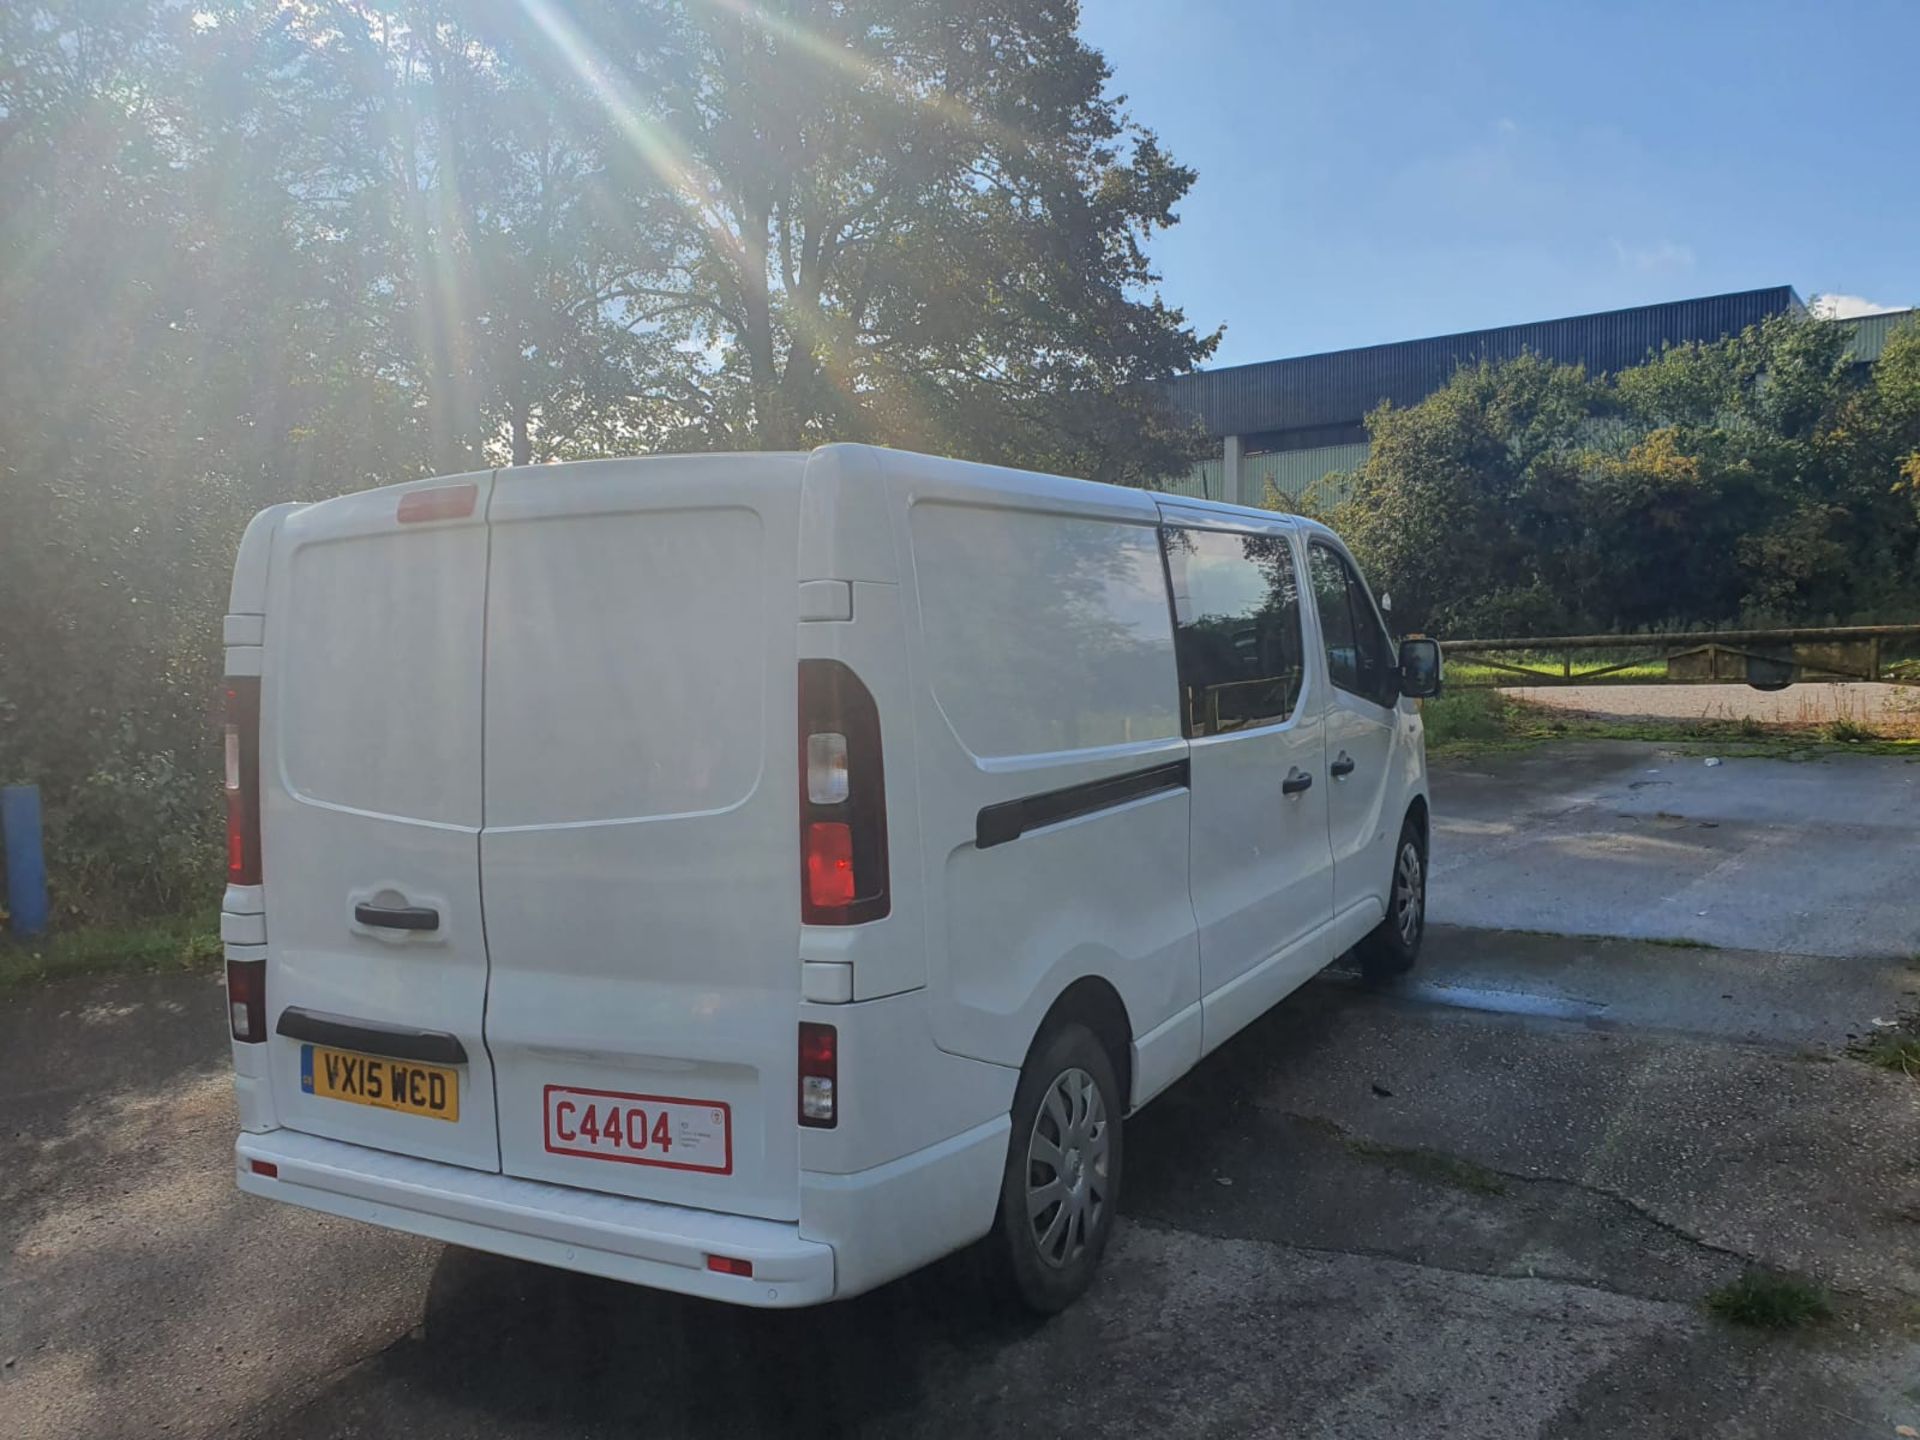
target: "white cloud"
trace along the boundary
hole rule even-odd
[[[1697,258],[1690,246],[1666,238],[1650,245],[1632,246],[1614,237],[1610,242],[1618,261],[1622,266],[1642,273],[1653,274],[1675,273],[1692,269]]]
[[[1885,304],[1862,297],[1842,294],[1820,294],[1814,296],[1808,306],[1810,313],[1821,318],[1836,319],[1858,317],[1896,312],[1907,307]]]

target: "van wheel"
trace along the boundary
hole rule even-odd
[[[1045,1036],[1023,1071],[1012,1106],[1012,1129],[998,1215],[989,1241],[1000,1277],[1018,1301],[1036,1313],[1053,1314],[1071,1304],[1087,1289],[1112,1232],[1122,1176],[1123,1146],[1119,1089],[1109,1057],[1090,1029],[1071,1021]]]
[[[1363,976],[1370,981],[1383,981],[1408,972],[1417,960],[1424,933],[1427,865],[1426,844],[1421,830],[1410,815],[1403,823],[1396,847],[1386,918],[1362,940],[1356,950]]]

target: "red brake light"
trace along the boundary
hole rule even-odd
[[[871,693],[849,667],[836,660],[808,659],[799,661],[799,769],[798,780],[803,924],[854,925],[885,917],[890,911],[884,772],[878,708]]]
[[[259,677],[229,677],[226,682],[225,787],[227,822],[227,878],[229,884],[250,886],[262,883],[258,765],[260,686]]]
[[[232,1039],[242,1043],[263,1043],[267,1040],[265,982],[265,959],[243,960],[226,961],[226,977]]]
[[[816,910],[843,910],[854,902],[856,895],[851,826],[843,823],[824,822],[808,824],[805,856],[808,906]]]
[[[467,517],[473,513],[477,500],[477,485],[472,482],[412,490],[402,495],[398,504],[397,517],[400,524]]]
[[[800,1022],[799,1030],[799,1124],[814,1128],[833,1128],[837,1122],[837,1032],[834,1026],[813,1022]]]
[[[719,1273],[750,1278],[754,1275],[751,1261],[731,1257],[709,1254],[706,1258],[706,1269]]]

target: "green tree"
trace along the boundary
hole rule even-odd
[[[638,164],[629,181],[648,234],[667,237],[666,264],[645,286],[622,293],[637,315],[666,326],[694,320],[698,425],[707,444],[781,448],[839,438],[864,439],[1118,479],[1163,475],[1194,456],[1196,436],[1166,413],[1150,383],[1191,367],[1214,349],[1156,296],[1144,246],[1194,180],[1107,93],[1106,63],[1076,35],[1077,6],[1044,0],[848,0],[745,6],[652,2],[568,11],[538,4],[555,55],[598,96]]]
[[[1920,437],[1920,338],[1903,331],[1864,380],[1847,358],[1844,325],[1785,315],[1716,344],[1678,345],[1603,381],[1533,358],[1460,370],[1444,389],[1413,408],[1384,407],[1369,418],[1373,449],[1334,517],[1409,623],[1453,633],[1537,634],[1743,621],[1820,623],[1920,613],[1920,539],[1908,478]]]

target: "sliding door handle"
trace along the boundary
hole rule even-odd
[[[1330,766],[1330,775],[1336,779],[1341,779],[1352,773],[1356,767],[1356,762],[1343,750]]]

